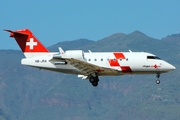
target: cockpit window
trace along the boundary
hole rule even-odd
[[[161,59],[159,57],[155,56],[147,56],[147,59]]]
[[[154,57],[157,59],[162,59],[156,56]]]

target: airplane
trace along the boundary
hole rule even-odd
[[[98,86],[99,76],[118,76],[122,75],[143,74],[156,74],[157,79],[156,82],[158,85],[160,82],[159,78],[160,74],[169,72],[177,69],[172,65],[153,54],[145,52],[132,52],[130,49],[129,52],[90,52],[92,51],[85,52],[82,50],[70,50],[64,51],[60,46],[58,52],[50,52],[33,34],[29,29],[23,29],[19,30],[14,31],[10,30],[4,30],[10,33],[10,37],[12,37],[15,39],[25,56],[26,57],[21,60],[21,64],[37,68],[42,69],[69,74],[75,74],[84,79],[88,79],[90,83],[94,86]]]

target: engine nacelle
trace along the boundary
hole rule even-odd
[[[69,58],[73,58],[83,60],[84,58],[84,51],[80,50],[69,50],[65,52],[65,56]]]

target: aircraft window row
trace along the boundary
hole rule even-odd
[[[147,56],[147,59],[161,59],[159,57],[155,56]]]
[[[102,61],[103,61],[103,58],[99,59]],[[91,61],[90,57],[88,60],[89,61]],[[96,57],[94,60],[95,61],[97,61]]]
[[[116,61],[118,59],[115,58],[112,60]],[[122,61],[124,59],[121,58],[118,60]],[[100,61],[103,61],[103,58],[101,58]],[[108,61],[111,59],[107,58],[107,62]],[[88,60],[89,61],[91,61],[90,57]],[[96,57],[94,60],[95,61],[97,61]],[[126,58],[126,61],[128,61],[128,58]]]

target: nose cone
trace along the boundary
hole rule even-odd
[[[168,63],[167,62],[166,67],[169,72],[175,70],[176,68],[176,67]]]
[[[172,71],[176,69],[176,67],[170,64],[170,67],[169,67],[171,71]]]

